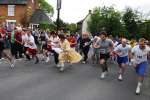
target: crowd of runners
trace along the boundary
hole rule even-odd
[[[74,63],[80,63],[84,64],[89,63],[88,61],[89,57],[92,60],[92,63],[98,64],[102,68],[101,79],[104,79],[109,71],[109,67],[111,67],[111,65],[108,66],[108,59],[112,59],[110,61],[117,62],[118,68],[119,68],[117,77],[119,81],[123,81],[123,79],[127,66],[133,66],[137,75],[137,86],[136,91],[135,91],[137,95],[141,93],[141,90],[144,79],[146,74],[146,70],[148,66],[150,50],[149,43],[150,42],[143,38],[141,38],[138,40],[133,39],[129,40],[129,39],[123,37],[118,39],[108,35],[104,30],[91,38],[91,35],[88,33],[82,33],[81,35],[69,34],[65,35],[62,31],[57,32],[51,31],[53,32],[34,30],[34,31],[30,28],[23,28],[20,26],[16,26],[12,31],[8,31],[6,27],[2,26],[0,26],[0,61],[2,62],[3,59],[8,60],[8,61],[13,69],[15,66],[15,60],[25,58],[26,61],[30,61],[30,60],[34,59],[36,64],[40,63],[41,60],[46,62],[47,63],[51,61],[51,59],[50,55],[51,55],[55,58],[54,59],[56,66],[61,72],[65,70],[65,62],[70,63],[70,66],[73,66]],[[92,48],[92,55],[89,56],[89,53]],[[10,49],[11,54],[7,53]],[[38,56],[41,55],[43,56]]]

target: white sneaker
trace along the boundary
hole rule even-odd
[[[141,88],[142,84],[140,83],[138,83],[138,85],[136,89],[136,95],[139,95],[141,91]]]
[[[47,63],[51,60],[49,59],[51,58],[47,57],[45,62]]]
[[[132,66],[132,63],[130,62],[127,64],[130,66]]]
[[[10,67],[13,68],[16,66],[13,64],[12,63]]]
[[[6,58],[1,58],[0,61],[4,60]]]
[[[119,81],[122,81],[123,79],[122,75],[120,74],[118,78]]]
[[[10,67],[13,68],[15,67],[15,59],[12,59],[11,63],[10,61],[11,65]]]
[[[59,64],[57,64],[56,67],[59,68],[62,66]]]
[[[104,79],[106,75],[106,72],[102,72],[101,75],[101,79]]]
[[[139,95],[140,94],[140,90],[141,90],[139,86],[137,86],[136,91],[136,95]]]
[[[60,72],[61,70],[61,72],[64,71],[64,64],[61,64]]]
[[[84,64],[87,62],[83,61],[81,62]]]

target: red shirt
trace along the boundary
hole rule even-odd
[[[3,38],[5,38],[6,32],[6,30],[2,28],[1,27],[0,32]]]
[[[68,39],[67,39],[69,42],[71,47],[75,47],[76,45],[76,38],[74,37],[68,37]]]
[[[16,41],[14,42],[16,43],[22,43],[22,36],[21,32],[15,32],[14,34],[15,36],[14,37]],[[11,31],[9,34],[9,39],[11,42],[11,37],[12,33]],[[17,42],[17,41],[18,41],[19,42]]]

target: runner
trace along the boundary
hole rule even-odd
[[[24,45],[23,50],[23,51],[25,55],[27,60],[30,60],[30,56],[26,54],[27,50],[29,46],[27,43],[28,39],[28,36],[26,32],[26,29],[23,29],[22,34],[22,44]]]
[[[82,58],[80,54],[79,54],[72,48],[71,47],[69,42],[62,33],[60,36],[59,34],[60,42],[60,47],[62,51],[59,53],[59,59],[60,67],[60,71],[64,71],[64,63],[69,60],[69,64],[70,62],[72,66],[73,63],[75,63],[79,62]]]
[[[14,66],[14,61],[13,57],[11,57],[5,52],[4,51],[5,47],[4,44],[4,40],[0,32],[0,62],[2,60],[2,56],[3,57],[9,60],[10,65],[11,63],[11,68],[15,67]]]
[[[136,70],[136,72],[138,76],[137,78],[138,82],[136,90],[136,94],[139,95],[141,91],[141,87],[143,83],[146,72],[146,70],[148,66],[148,59],[150,56],[150,48],[146,45],[145,41],[146,42],[144,38],[140,38],[142,39],[139,39],[139,45],[135,46],[132,50],[131,61],[133,64]]]
[[[77,39],[76,39],[74,34],[70,34],[70,36],[66,39],[69,41],[71,48],[75,49],[77,43]]]
[[[60,67],[59,62],[59,58],[58,60],[59,55],[60,54],[56,52],[53,48],[58,48],[59,46],[60,39],[59,38],[57,33],[53,31],[51,33],[51,37],[48,39],[52,42],[50,43],[54,45],[51,45],[51,49],[50,52],[53,53],[54,57],[54,60],[57,68],[58,67],[59,68]]]
[[[126,66],[128,63],[128,56],[130,51],[131,53],[131,46],[127,44],[127,40],[124,38],[123,37],[122,41],[123,42],[114,49],[114,52],[117,56],[117,60],[119,68],[119,75],[118,80],[121,81],[123,80],[123,75],[125,71]]]
[[[84,65],[87,61],[88,57],[88,53],[90,49],[91,41],[91,39],[89,37],[89,33],[83,33],[82,36],[79,41],[80,41],[80,45],[81,55],[83,52],[84,57],[82,62]]]
[[[108,71],[107,60],[108,60],[110,56],[110,52],[111,52],[113,48],[113,44],[112,40],[108,39],[107,37],[107,33],[105,32],[101,32],[100,34],[100,38],[102,38],[98,41],[97,42],[94,47],[97,48],[99,48],[100,52],[100,64],[102,68],[101,78],[103,78],[101,79],[105,78],[105,74],[106,75]]]
[[[94,48],[95,43],[100,39],[98,36],[95,36],[92,41],[92,46],[93,50],[92,61],[94,65],[94,63],[98,64],[99,62],[99,48]]]
[[[45,61],[47,63],[50,61],[49,54],[50,49],[51,51],[51,44],[50,46],[51,42],[50,37],[51,37],[51,33],[48,33],[46,36],[46,42],[47,43],[43,44],[42,48],[43,58],[42,56],[42,61]]]
[[[22,39],[22,35],[20,30],[17,30],[16,28],[11,32],[10,32],[9,36],[11,47],[11,52],[14,58],[15,57],[17,59],[23,58],[22,54],[23,52]],[[19,56],[18,58],[18,54],[19,52]]]
[[[26,42],[26,43],[28,47],[27,52],[26,50],[26,55],[30,56],[31,54],[33,58],[36,58],[35,64],[39,63],[39,59],[37,55],[37,47],[35,43],[34,38],[31,34],[31,30],[29,29],[27,29],[27,33],[28,39]]]

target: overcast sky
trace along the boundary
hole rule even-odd
[[[89,10],[92,9],[97,6],[104,6],[102,5],[109,6],[114,5],[118,10],[123,11],[125,7],[129,6],[135,9],[137,9],[142,12],[147,13],[150,11],[150,0],[62,0],[62,7],[60,16],[62,20],[63,19],[66,22],[73,23],[71,22],[75,23],[81,20],[87,15]],[[57,1],[57,0],[45,0],[49,3],[54,7],[55,11],[55,13],[53,19],[56,19],[57,15],[56,7]]]

